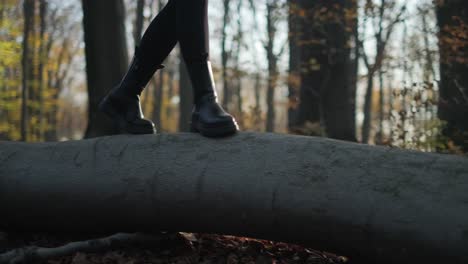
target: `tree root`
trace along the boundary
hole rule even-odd
[[[73,254],[78,252],[91,253],[111,249],[118,248],[124,245],[135,244],[141,245],[142,244],[149,244],[163,241],[177,236],[178,235],[173,233],[165,234],[125,233],[119,233],[103,238],[76,242],[72,242],[60,247],[53,248],[31,247],[18,248],[7,252],[0,255],[0,264],[35,263],[53,258],[61,257]]]

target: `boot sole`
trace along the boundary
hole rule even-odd
[[[217,126],[213,126],[207,127],[205,126],[197,120],[196,116],[194,115],[190,124],[190,132],[195,133],[199,133],[204,136],[207,137],[221,137],[231,135],[236,133],[240,130],[237,123],[234,119],[232,123],[224,124]]]
[[[129,126],[127,122],[122,116],[118,114],[117,110],[108,102],[108,96],[107,96],[99,103],[98,107],[100,111],[108,115],[117,125],[120,131],[131,134],[156,134],[157,132],[155,127],[154,126],[151,128],[147,127],[143,127]]]

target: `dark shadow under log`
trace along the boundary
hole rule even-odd
[[[235,136],[221,139],[208,139],[196,134],[123,135],[57,143],[38,143],[0,142],[0,229],[11,229],[76,232],[82,230],[88,232],[116,232],[179,231],[230,234],[299,243],[351,257],[351,259],[379,263],[468,263],[468,159],[456,156],[432,154],[358,144],[320,138],[264,133],[242,132]]]

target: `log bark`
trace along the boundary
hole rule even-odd
[[[0,142],[0,229],[11,230],[126,232],[176,231],[215,233],[253,237],[297,243],[347,256],[356,261],[382,263],[468,263],[468,159],[458,156],[423,153],[392,148],[371,146],[322,138],[264,133],[242,132],[235,136],[221,139],[211,139],[188,133],[148,135],[123,135],[68,142],[44,143]]]

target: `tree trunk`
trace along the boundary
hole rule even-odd
[[[380,145],[384,143],[384,132],[385,112],[385,100],[384,81],[383,77],[384,79],[383,71],[382,67],[378,70],[379,90],[379,127],[378,131],[376,135],[375,143]]]
[[[268,76],[267,87],[266,104],[267,108],[266,121],[266,125],[265,132],[274,132],[275,128],[276,115],[275,112],[275,92],[278,81],[279,75],[277,64],[279,56],[274,52],[275,45],[274,45],[277,34],[277,17],[274,15],[278,8],[278,4],[273,1],[269,0],[267,3],[267,16],[266,20],[267,38],[265,46],[268,66]]]
[[[98,105],[100,101],[108,92],[113,86],[117,85],[125,73],[128,66],[128,60],[127,47],[125,35],[124,13],[124,5],[122,0],[82,0],[83,10],[83,18],[86,59],[88,90],[89,101],[88,110],[88,126],[85,135],[86,138],[118,133],[117,127],[112,123],[110,119],[98,110]]]
[[[443,120],[447,121],[447,125],[444,134],[454,142],[468,152],[468,47],[468,41],[466,38],[466,32],[468,25],[468,8],[465,1],[461,0],[451,0],[449,1],[443,1],[437,4],[437,17],[439,26],[440,68],[441,79],[440,84],[439,117]]]
[[[468,263],[468,159],[464,157],[418,152],[310,137],[263,133],[243,132],[236,136],[221,140],[212,140],[192,133],[145,135],[123,135],[68,142],[44,143],[1,142],[0,155],[0,228],[4,230],[29,230],[73,232],[94,232],[177,231],[218,233],[300,243],[314,248],[345,255],[356,261],[385,264],[393,263]]]
[[[299,87],[299,103],[297,107],[297,113],[295,121],[292,125],[294,133],[314,135],[322,135],[321,131],[307,131],[306,133],[304,129],[308,123],[310,124],[320,124],[321,119],[320,106],[321,102],[320,97],[320,88],[324,74],[322,74],[320,62],[326,61],[320,58],[324,55],[323,41],[323,37],[317,31],[317,21],[315,21],[315,6],[319,5],[316,1],[296,0],[297,7],[297,11],[292,14],[299,16],[298,37],[297,41],[299,41],[298,45],[301,50],[294,56],[300,56],[299,75],[299,80],[297,80]]]
[[[44,0],[40,0],[39,3],[40,30],[39,40],[40,42],[39,46],[38,73],[38,80],[37,80],[39,88],[39,107],[38,111],[39,127],[39,141],[45,141],[46,125],[46,120],[45,97],[45,91],[48,87],[45,86],[44,77],[45,72],[44,70],[48,60],[47,55],[47,44],[45,36],[47,28],[48,5],[49,5],[48,1]]]
[[[372,119],[372,109],[373,93],[374,77],[374,73],[370,71],[367,75],[367,84],[365,96],[364,105],[363,111],[364,117],[362,128],[362,138],[361,142],[366,144],[369,142],[371,129]]]
[[[30,79],[30,74],[32,65],[30,53],[31,45],[30,40],[33,30],[34,20],[33,22],[34,14],[34,8],[35,0],[25,0],[23,3],[24,25],[23,33],[22,50],[22,89],[21,112],[21,141],[28,141],[29,122],[28,107],[29,92],[31,84]]]
[[[355,85],[357,73],[354,62],[351,58],[351,48],[347,45],[352,39],[357,23],[353,15],[357,9],[357,1],[345,1],[339,0],[327,1],[289,0],[290,10],[289,24],[290,36],[290,67],[289,90],[290,108],[288,113],[289,119],[288,125],[291,132],[302,134],[323,135],[323,131],[332,138],[356,141],[355,128]]]
[[[299,0],[288,0],[288,5],[289,13],[288,17],[289,43],[289,62],[288,85],[288,129],[291,133],[295,133],[294,128],[298,123],[297,118],[298,114],[299,96],[301,84],[301,46],[300,44],[301,20],[298,15],[300,11]]]
[[[170,66],[167,70],[167,78],[168,78],[167,82],[168,86],[167,93],[167,97],[169,102],[167,105],[166,112],[168,121],[173,119],[173,109],[172,102],[174,94],[174,77],[176,72],[173,67],[174,66]],[[173,63],[173,60],[171,60],[171,63]]]
[[[235,44],[233,60],[234,62],[233,68],[234,74],[233,79],[237,101],[236,104],[237,119],[240,127],[244,127],[243,103],[242,92],[242,76],[243,78],[242,70],[240,66],[241,65],[240,56],[242,52],[242,48],[244,43],[244,32],[242,26],[243,22],[242,11],[243,0],[240,0],[237,5],[236,13],[238,14],[237,21],[237,33],[234,39],[235,40]]]
[[[328,21],[325,26],[327,33],[327,46],[325,50],[327,53],[327,61],[319,61],[323,69],[322,73],[329,77],[324,80],[322,84],[317,84],[323,86],[321,93],[323,98],[321,98],[323,110],[324,125],[327,136],[331,138],[352,141],[356,141],[355,124],[355,97],[355,84],[357,77],[351,57],[352,48],[348,46],[358,22],[352,17],[357,14],[357,0],[338,0],[328,1],[328,13],[333,14],[335,18]],[[347,31],[347,28],[351,29],[351,33]]]
[[[223,11],[224,9],[223,18],[222,32],[221,41],[221,60],[222,68],[223,90],[223,96],[222,105],[224,109],[228,110],[230,105],[231,97],[230,89],[229,84],[227,66],[228,68],[228,61],[230,57],[227,48],[227,28],[229,24],[230,20],[229,18],[230,14],[230,0],[223,0]]]

